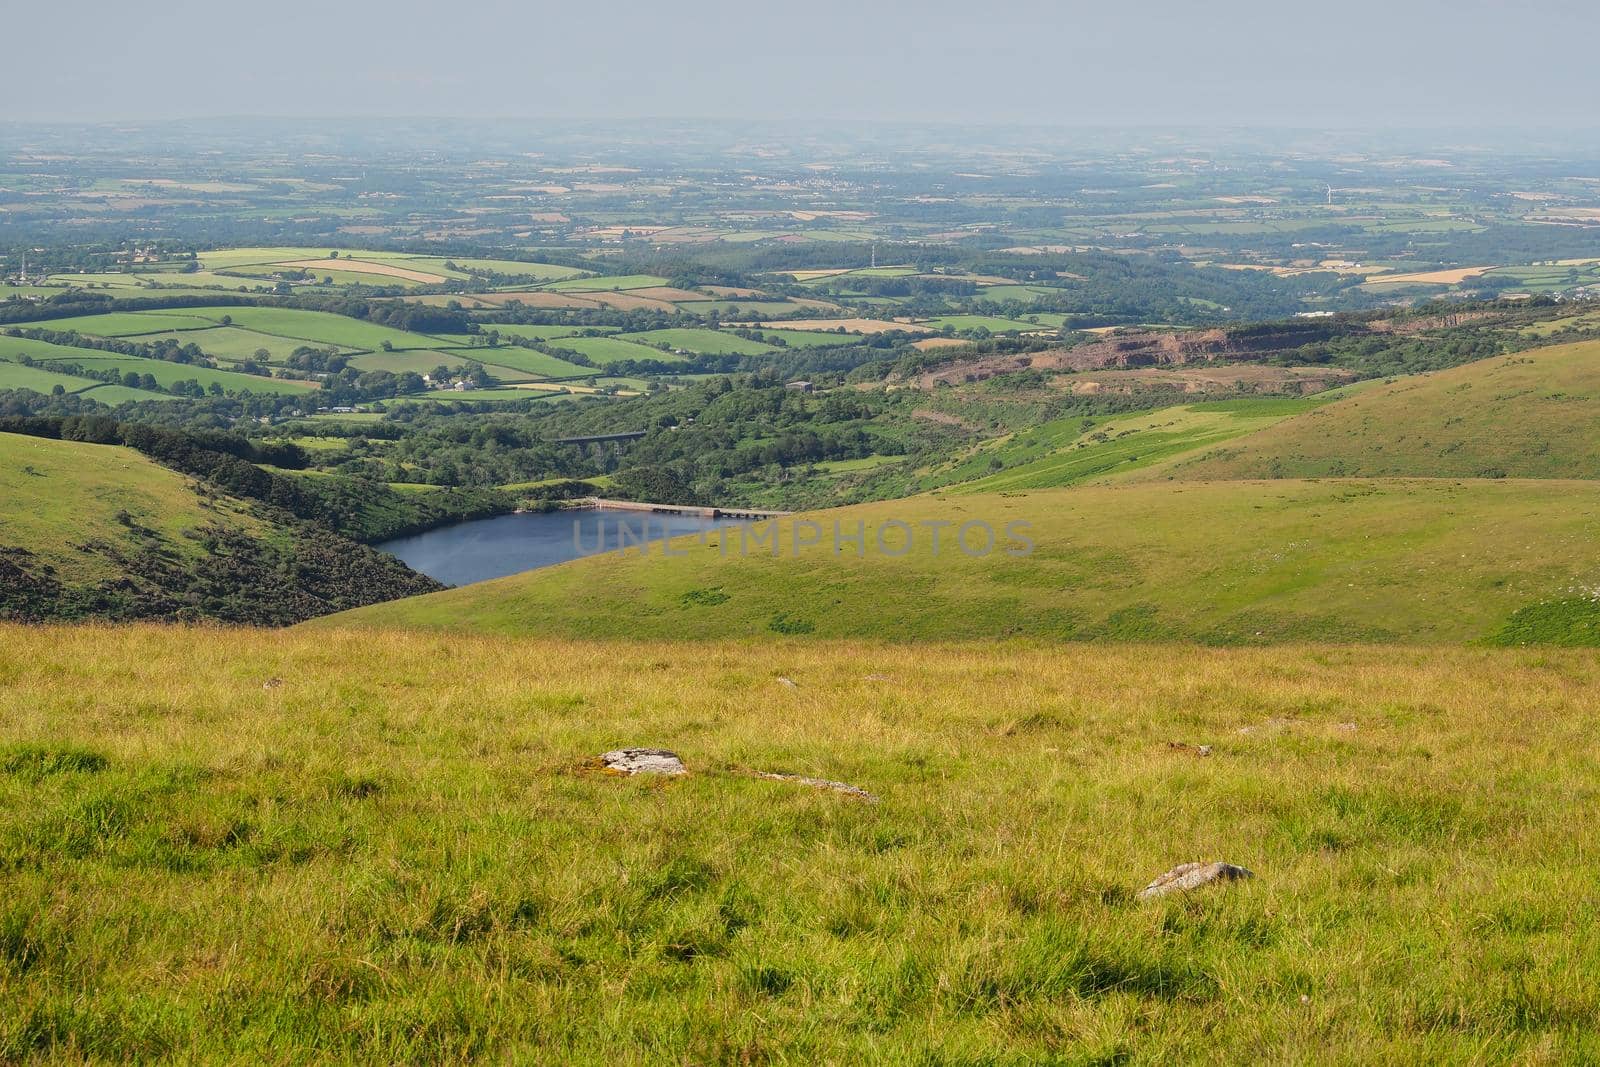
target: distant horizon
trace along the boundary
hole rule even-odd
[[[274,18],[237,1],[170,0],[156,9],[92,0],[68,9],[33,4],[8,13],[13,40],[61,45],[15,49],[7,73],[15,113],[51,123],[183,120],[207,116],[461,116],[636,121],[679,115],[729,121],[1005,123],[1073,128],[1148,126],[1323,129],[1541,128],[1591,124],[1600,75],[1589,50],[1600,29],[1600,10],[1578,0],[1548,0],[1527,17],[1494,0],[1355,0],[1316,11],[1315,22],[1268,0],[1219,0],[1207,5],[1157,0],[1114,8],[1073,0],[1017,0],[982,11],[946,0],[876,3],[816,0],[797,15],[723,0],[704,0],[692,13],[624,0],[600,14],[562,4],[482,0],[464,22],[417,0],[344,0],[304,18]]]

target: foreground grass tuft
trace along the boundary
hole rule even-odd
[[[1140,646],[893,646],[807,640],[772,643],[556,642],[373,632],[264,632],[150,628],[0,629],[0,1054],[0,1058],[612,1062],[1141,1062],[1197,1058],[1582,1062],[1600,1055],[1600,937],[1592,928],[1600,866],[1574,815],[1595,794],[1593,720],[1600,654],[1579,650]],[[1227,859],[1255,870],[1256,879],[1146,903],[1133,895],[1160,871],[1187,859]],[[625,779],[583,772],[586,756],[629,744],[672,747],[693,771],[682,781]],[[854,783],[881,796],[877,805],[740,772],[771,768]]]

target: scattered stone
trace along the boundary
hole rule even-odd
[[[600,762],[607,773],[626,776],[641,774],[654,774],[672,776],[686,775],[688,771],[679,757],[669,750],[652,748],[630,748],[610,751],[600,756]]]
[[[1196,747],[1197,754],[1201,757],[1209,757],[1212,753],[1212,745],[1200,745]]]
[[[1166,744],[1169,749],[1189,751],[1194,751],[1199,757],[1207,757],[1211,756],[1213,750],[1211,745],[1192,745],[1185,742],[1174,741],[1170,741]]]
[[[1154,880],[1137,895],[1141,900],[1163,896],[1171,893],[1187,891],[1218,881],[1227,881],[1254,877],[1253,873],[1247,869],[1223,862],[1204,863],[1190,862],[1174,867]]]
[[[282,679],[274,677],[264,682],[262,686],[263,690],[271,690],[279,688],[284,684]]]
[[[1354,722],[1343,722],[1338,724],[1338,729],[1352,732],[1358,730],[1358,724]]]
[[[878,802],[879,798],[871,793],[849,784],[841,782],[778,772],[751,771],[755,777],[767,780],[786,782],[839,792],[872,803]]]
[[[790,688],[798,688],[797,683],[788,677],[780,676],[776,680],[781,684]]]

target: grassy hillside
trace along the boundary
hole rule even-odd
[[[1292,399],[1266,398],[1170,406],[1149,412],[1102,420],[1078,417],[1050,421],[993,441],[932,474],[931,479],[962,493],[988,493],[1060,487],[1103,476],[1126,474],[1213,444],[1247,435],[1285,419],[1311,410],[1327,401],[1321,397]],[[1001,468],[991,475],[975,476],[997,464]]]
[[[194,491],[192,479],[160,466],[133,449],[0,433],[0,499],[6,503],[0,514],[0,546],[29,548],[37,558],[55,568],[63,578],[77,582],[115,578],[121,569],[110,557],[75,547],[97,541],[126,544],[130,549],[150,537],[193,559],[201,556],[199,545],[183,537],[184,532],[215,521],[259,535],[265,525],[248,515],[242,505],[226,498],[207,500]]]
[[[115,618],[178,618],[285,624],[385,597],[425,592],[438,586],[386,556],[273,509],[232,498],[124,447],[0,433],[0,618],[33,619]]]
[[[1339,648],[1054,647],[571,643],[346,632],[131,629],[0,629],[0,1060],[68,1060],[999,1063],[1216,1061],[1583,1062],[1599,1057],[1600,943],[1589,920],[1600,870],[1571,807],[1593,789],[1592,697],[1600,671],[1593,653]],[[681,753],[693,772],[681,781],[620,780],[584,771],[585,758],[620,745],[663,745]],[[1248,866],[1255,879],[1149,903],[1134,894],[1174,863],[1212,858]],[[881,797],[879,804],[743,774],[748,767],[847,780]]]
[[[1404,378],[1373,388],[1166,469],[1162,475],[1190,479],[1355,476],[1432,476],[1600,479],[1600,343],[1588,342],[1523,352],[1428,375]]]
[[[508,633],[588,636],[707,637],[788,633],[912,640],[1018,635],[1052,638],[1185,638],[1218,643],[1249,643],[1307,639],[1465,641],[1494,638],[1518,610],[1576,597],[1578,617],[1600,616],[1600,606],[1581,598],[1600,572],[1600,483],[1523,481],[1289,481],[1102,487],[979,496],[921,497],[819,513],[823,544],[793,553],[795,520],[779,523],[780,558],[737,531],[706,543],[675,542],[683,556],[667,558],[659,545],[643,557],[637,549],[351,613],[339,623],[459,628]],[[988,523],[998,538],[992,554],[974,559],[955,549],[956,524],[945,528],[940,553],[932,549],[931,521]],[[833,522],[849,535],[863,522],[869,538],[865,557],[833,555]],[[1035,549],[1022,558],[1007,557],[1006,523],[1027,521]],[[905,534],[893,522],[910,525],[914,547],[898,558]],[[981,549],[982,528],[972,529],[969,544]],[[873,541],[883,531],[886,554]]]

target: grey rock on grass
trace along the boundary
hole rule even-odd
[[[1254,876],[1252,871],[1241,867],[1220,861],[1211,863],[1192,862],[1179,865],[1159,876],[1138,894],[1139,899],[1148,899],[1191,890],[1215,882],[1250,878]]]
[[[788,782],[837,792],[875,803],[880,799],[873,794],[847,783],[778,772],[752,771],[753,776],[766,780]]]
[[[640,774],[653,774],[673,776],[681,776],[689,773],[680,758],[669,750],[653,748],[629,748],[606,752],[599,759],[608,773],[630,776]]]

